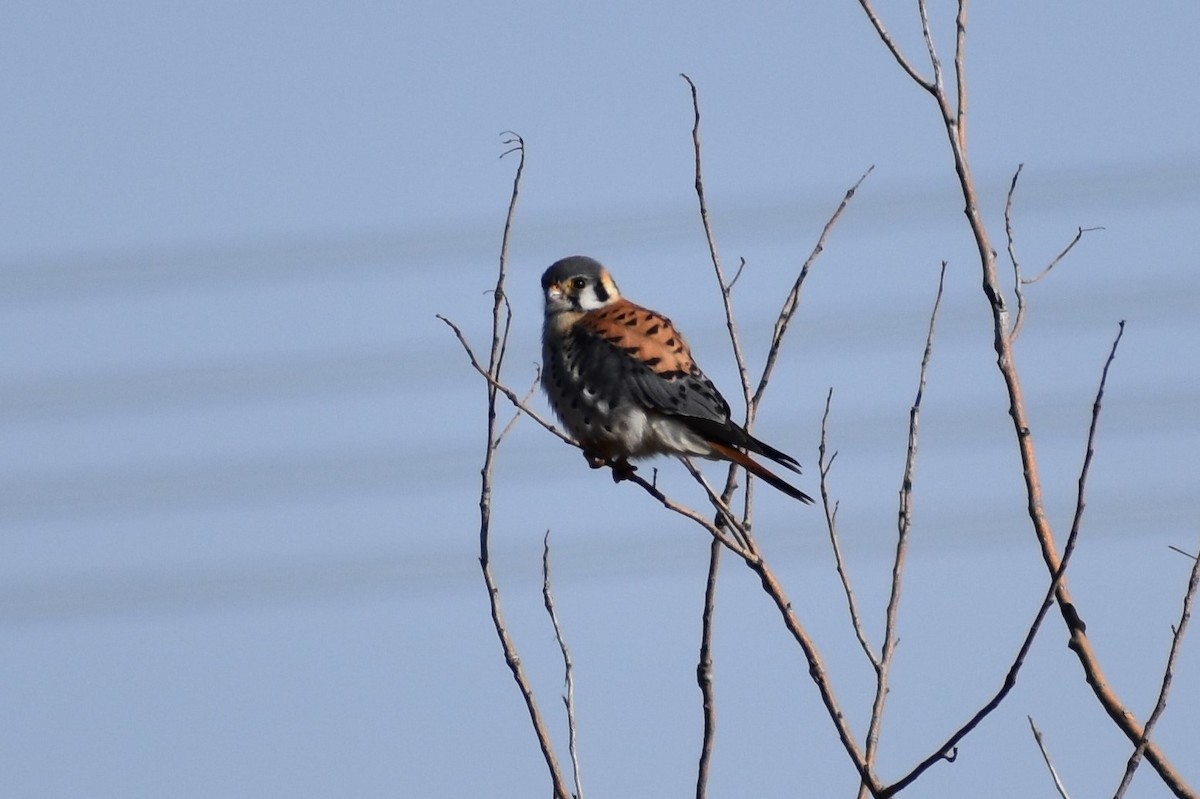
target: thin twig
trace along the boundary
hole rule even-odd
[[[497,448],[523,414],[521,409],[517,407],[513,416],[508,423],[497,436],[494,443]],[[527,405],[535,393],[540,380],[540,371],[539,369],[529,390],[522,400],[522,404]]]
[[[515,408],[565,443],[576,447],[580,446],[575,441],[530,407],[525,401],[480,363],[472,347],[459,327],[446,317],[438,313],[435,317],[444,322],[455,334],[468,357],[472,368],[481,375],[493,390],[505,396]]]
[[[700,129],[701,116],[697,86],[688,75],[681,73],[690,90],[693,112],[692,140],[694,161],[694,190],[697,197],[698,209],[722,303],[727,330],[733,352],[746,409],[744,426],[748,431],[752,428],[758,405],[751,401],[747,368],[732,304],[732,289],[745,264],[744,258],[733,281],[726,281],[707,205],[702,166],[703,162]],[[746,488],[743,500],[743,525],[750,526],[753,506],[753,482],[747,473]],[[726,505],[731,500],[736,487],[738,468],[737,464],[730,464],[722,497]]]
[[[712,638],[717,580],[722,544],[715,538],[711,541],[710,556],[703,607],[700,652],[696,675],[702,699],[703,731],[696,786],[696,799],[706,799],[709,771],[716,731],[716,721],[712,650]]]
[[[965,66],[966,25],[967,9],[967,0],[959,0],[956,18],[955,68],[956,90],[957,94],[955,124],[955,128],[960,146],[965,153],[966,149],[967,101]]]
[[[702,151],[700,133],[701,115],[698,96],[698,89],[693,81],[687,74],[681,73],[681,77],[686,81],[690,89],[693,108],[693,124],[692,133],[694,160],[694,187],[698,202],[701,221],[715,274],[721,295],[728,333],[734,353],[745,400],[749,402],[749,380],[731,301],[732,283],[726,281],[710,219],[706,201],[702,170]],[[738,275],[742,272],[739,266]]]
[[[919,73],[904,56],[876,13],[868,0],[859,0],[860,4],[879,36],[900,66],[916,84],[930,93],[934,93],[936,89],[935,85]]]
[[[624,477],[623,479],[636,484],[667,509],[682,516],[696,523],[702,527],[715,539],[741,557],[746,557],[750,555],[738,542],[727,537],[723,527],[711,521],[698,511],[683,505],[663,494],[654,483],[648,481],[635,473]]]
[[[1004,212],[1004,220],[1006,240],[1006,248],[1014,274],[1014,292],[1017,303],[1017,308],[1012,327],[1008,334],[1010,343],[1015,341],[1020,331],[1024,321],[1026,306],[1020,265],[1015,252],[1015,238],[1012,221],[1012,210],[1016,187],[1020,175],[1023,169],[1023,163],[1019,163],[1013,176],[1006,197]]]
[[[1075,237],[1052,260],[1043,270],[1033,277],[1021,281],[1026,285],[1036,283],[1045,277],[1080,241],[1086,233],[1105,230],[1103,226],[1084,227],[1080,226],[1077,230]]]
[[[998,370],[1003,378],[1009,401],[1009,413],[1014,429],[1026,488],[1028,515],[1047,570],[1052,576],[1060,573],[1060,557],[1057,551],[1052,527],[1045,513],[1036,454],[1009,332],[1009,313],[997,273],[996,259],[978,202],[978,195],[968,160],[964,126],[959,124],[945,92],[925,81],[899,56],[895,44],[883,31],[880,36],[909,76],[933,95],[946,130],[964,203],[964,211],[974,239],[981,267],[982,289],[993,316],[993,342]],[[1057,583],[1055,599],[1065,622],[1072,631],[1069,647],[1083,667],[1087,683],[1101,706],[1124,735],[1135,745],[1143,740],[1141,726],[1107,681],[1098,658],[1079,621],[1067,583]],[[1179,797],[1193,797],[1197,795],[1158,746],[1150,740],[1146,743],[1145,756],[1168,788]],[[957,63],[964,60],[966,0],[959,0]],[[880,32],[883,26],[870,9],[868,0],[859,0],[873,26]],[[958,92],[960,98],[966,97],[965,73],[960,72]]]
[[[940,94],[944,93],[944,84],[941,64],[932,37],[925,0],[918,0],[917,4],[923,39],[926,47],[927,54],[931,64],[933,77],[932,82],[936,93]]]
[[[1169,549],[1190,559],[1195,560],[1199,560],[1198,556],[1193,554],[1186,551],[1181,548],[1174,545],[1168,545],[1168,549]]]
[[[1072,538],[1076,535],[1081,527],[1086,503],[1086,484],[1092,460],[1094,456],[1094,445],[1101,411],[1104,392],[1110,368],[1114,360],[1125,329],[1125,320],[1120,320],[1118,327],[1118,331],[1102,369],[1100,380],[1093,404],[1083,461],[1077,483],[1077,494],[1071,529]],[[1073,613],[1074,619],[1078,622],[1078,613]]]
[[[502,647],[506,663],[522,695],[549,772],[555,799],[569,799],[569,792],[554,753],[548,730],[538,708],[531,684],[525,674],[515,645],[508,632],[503,619],[499,589],[491,569],[489,540],[490,534],[492,479],[496,451],[497,395],[500,390],[500,372],[510,330],[511,311],[506,315],[501,311],[508,307],[504,292],[508,247],[525,159],[523,140],[514,133],[504,143],[516,145],[508,152],[519,152],[520,158],[514,180],[504,231],[494,296],[491,349],[487,368],[483,369],[463,337],[461,331],[445,318],[441,317],[455,332],[466,349],[475,368],[488,378],[488,407],[486,449],[481,475],[480,512],[480,564],[489,599],[493,624]],[[515,395],[508,391],[511,400],[516,400]]]
[[[904,777],[886,788],[882,795],[891,796],[908,786],[927,769],[950,753],[964,737],[1001,704],[1015,685],[1020,671],[1048,611],[1054,604],[1065,577],[1066,568],[1072,557],[1081,528],[1082,510],[1082,494],[1087,478],[1104,388],[1109,366],[1112,362],[1123,331],[1122,325],[1102,372],[1100,384],[1093,407],[1084,463],[1080,475],[1080,496],[1074,523],[1071,528],[1061,559],[1057,564],[1041,604],[1013,661],[997,693],[944,743]],[[1085,626],[1072,605],[1070,611],[1063,611],[1073,635],[1077,631],[1082,632]]]
[[[703,488],[717,513],[718,519],[724,519],[726,523],[737,539],[741,549],[748,553],[756,553],[757,549],[750,535],[749,530],[736,516],[722,495],[718,494],[695,464],[688,457],[680,457],[681,461],[692,476]],[[715,526],[721,526],[718,521]]]
[[[739,259],[739,266],[733,277],[729,282],[726,287],[730,293],[742,274],[747,264],[746,259],[743,257]]]
[[[1089,228],[1079,227],[1075,236],[1057,256],[1039,273],[1035,277],[1026,279],[1022,275],[1019,263],[1015,253],[1015,242],[1012,219],[1012,209],[1017,181],[1023,169],[1023,164],[1019,164],[1013,176],[1006,197],[1004,216],[1007,251],[1014,273],[1014,292],[1017,302],[1017,310],[1009,336],[1010,343],[1014,341],[1019,334],[1025,317],[1026,305],[1024,286],[1036,283],[1047,275],[1080,241],[1085,233],[1105,229],[1098,226]]]
[[[556,639],[563,658],[564,670],[565,693],[563,699],[568,722],[569,750],[573,770],[574,792],[575,799],[583,799],[580,764],[577,746],[577,727],[575,710],[573,665],[557,614],[553,597],[550,574],[550,533],[548,529],[544,535],[542,567],[543,575],[543,595],[544,605],[552,623]]]
[[[885,615],[884,636],[876,673],[876,685],[866,739],[865,756],[869,765],[874,765],[886,700],[889,693],[890,674],[898,639],[896,632],[898,611],[912,516],[912,492],[917,453],[920,409],[925,389],[939,309],[943,293],[947,261],[941,261],[938,285],[928,324],[927,336],[919,370],[918,385],[910,413],[905,460],[899,498],[897,522],[897,541],[891,577],[889,597]]]
[[[721,537],[716,531],[722,519],[726,520],[743,546],[730,546],[728,539],[722,539],[759,577],[765,590],[782,614],[785,624],[805,654],[813,680],[846,750],[864,782],[874,791],[878,788],[878,781],[864,760],[842,713],[816,647],[800,623],[780,585],[759,553],[749,533],[752,505],[751,480],[744,495],[745,512],[739,524],[727,507],[735,485],[736,468],[730,467],[724,491],[718,496],[701,474],[687,459],[681,459],[705,490],[717,511],[717,523],[707,527],[716,539]],[[702,178],[698,95],[695,85],[688,76],[682,75],[691,88],[694,114],[693,139],[695,158],[695,184],[701,215],[726,313],[726,319],[745,396],[747,409],[746,426],[750,428],[768,384],[788,325],[796,310],[801,287],[833,226],[858,188],[874,168],[868,169],[845,195],[838,207],[823,229],[816,245],[804,264],[784,303],[773,332],[767,360],[756,391],[750,396],[744,356],[739,341],[730,298],[733,281],[726,282],[719,260],[705,201]]]
[[[756,408],[760,405],[776,363],[785,334],[798,306],[800,292],[813,264],[823,250],[828,236],[860,186],[875,168],[872,164],[844,195],[838,206],[825,224],[814,247],[803,264],[798,275],[786,297],[773,329],[766,361],[757,387],[751,399],[750,405]]]
[[[1070,799],[1069,795],[1058,774],[1054,766],[1044,742],[1041,731],[1037,727],[1031,715],[1027,715],[1028,720],[1036,743],[1042,755],[1053,780],[1057,791],[1062,799]]]
[[[835,558],[835,567],[845,595],[851,622],[855,635],[868,660],[877,673],[880,667],[880,661],[873,651],[865,633],[841,550],[836,524],[837,503],[831,501],[828,485],[828,476],[837,452],[827,458],[828,425],[833,390],[832,386],[827,393],[824,412],[822,418],[818,454],[819,488],[832,550]]]
[[[697,86],[687,74],[680,74],[689,86],[693,111],[692,139],[694,159],[694,185],[700,217],[722,301],[726,324],[746,408],[745,425],[747,430],[752,426],[756,408],[751,402],[748,373],[732,304],[732,291],[745,266],[744,257],[732,280],[726,281],[708,211],[703,178],[700,128],[701,116]],[[698,766],[696,796],[701,799],[706,793],[716,726],[715,698],[713,683],[712,629],[722,540],[715,536],[711,544],[702,617],[702,631],[697,672],[697,681],[701,692],[704,727]],[[713,523],[718,529],[733,528],[747,529],[750,525],[753,506],[753,482],[747,477],[741,525],[735,524],[726,511],[736,489],[738,466],[730,463],[721,497]],[[746,547],[750,544],[744,536],[739,536],[739,546]],[[707,484],[700,480],[708,491]]]
[[[1039,608],[1014,659],[1010,665],[997,692],[941,745],[902,778],[884,788],[878,795],[882,797],[891,797],[905,789],[930,767],[940,761],[947,760],[952,762],[957,752],[957,744],[1000,705],[1015,685],[1020,671],[1049,610],[1055,603],[1055,593],[1062,579],[1074,548],[1074,539],[1070,537],[1058,569],[1052,578]]]
[[[1187,628],[1191,615],[1192,604],[1200,581],[1200,557],[1192,556],[1193,563],[1182,604],[1182,609],[1179,622],[1174,626],[1172,640],[1156,703],[1144,726],[1142,740],[1138,742],[1126,765],[1126,769],[1121,782],[1113,799],[1122,799],[1129,786],[1142,759],[1146,743],[1166,707],[1168,694],[1172,683],[1175,666],[1181,643]]]
[[[861,779],[873,796],[881,796],[883,790],[857,744],[834,692],[822,658],[813,641],[797,617],[790,601],[773,573],[760,556],[744,557],[747,566],[759,577],[764,589],[779,611],[788,630],[803,651],[808,664],[810,677],[816,686],[828,715],[833,722],[840,741]]]

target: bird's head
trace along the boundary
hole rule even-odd
[[[543,274],[541,281],[545,302],[545,312],[548,317],[565,312],[582,313],[609,305],[620,298],[618,287],[606,268],[596,260],[585,256],[570,256],[554,263]]]

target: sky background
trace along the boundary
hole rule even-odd
[[[508,286],[515,316],[507,380],[524,391],[539,359],[540,272],[560,256],[586,252],[608,263],[627,297],[671,315],[736,409],[736,378],[692,189],[690,75],[700,88],[709,208],[726,268],[748,260],[734,297],[752,369],[760,368],[781,298],[845,190],[875,165],[814,267],[756,432],[806,465],[800,486],[812,494],[822,403],[834,389],[830,430],[842,541],[869,633],[880,639],[908,414],[940,261],[950,262],[922,418],[911,549],[878,772],[894,780],[929,753],[997,689],[1047,584],[1031,530],[979,277],[945,138],[932,102],[896,67],[855,2],[733,4],[218,3],[6,3],[0,16],[0,684],[0,760],[9,796],[546,796],[545,768],[492,629],[476,558],[485,389],[436,313],[451,316],[482,349],[513,169],[500,131],[522,133],[529,156],[513,238]],[[1069,573],[1076,602],[1113,685],[1141,718],[1152,708],[1190,564],[1167,546],[1198,549],[1197,449],[1200,445],[1200,273],[1192,237],[1200,214],[1199,5],[1021,2],[974,6],[968,44],[970,153],[994,246],[1003,247],[1003,196],[1019,163],[1015,244],[1028,274],[1048,263],[1081,227],[1102,226],[1028,293],[1030,312],[1017,348],[1051,521],[1065,542],[1093,395],[1119,320],[1129,323],[1108,383],[1082,538]],[[565,763],[561,660],[540,601],[541,536],[551,530],[557,607],[575,662],[584,792],[592,796],[680,796],[692,793],[702,725],[695,670],[708,546],[706,534],[583,464],[579,454],[522,421],[497,460],[493,547],[506,616]],[[750,574],[729,559],[721,576],[714,649],[718,721],[710,796],[849,796],[856,782],[797,650]],[[1112,795],[1130,749],[1087,691],[1060,618],[1051,613],[1012,695],[913,795],[1051,796],[1053,788],[1027,726],[1032,714],[1074,796]],[[863,735],[872,677],[850,630],[820,513],[762,488],[755,534],[823,654],[854,732]],[[1200,785],[1200,663],[1192,634],[1156,737],[1194,786]],[[879,11],[914,63],[927,72],[913,5],[880,3]],[[659,486],[699,507],[702,497],[677,463],[659,462]],[[934,2],[934,34],[951,60],[953,5]],[[1129,796],[1167,795],[1145,765]]]

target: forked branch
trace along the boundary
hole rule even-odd
[[[532,687],[524,671],[514,643],[506,628],[502,613],[499,589],[491,569],[490,548],[491,498],[494,462],[499,440],[503,434],[497,435],[497,406],[498,392],[502,391],[520,406],[520,401],[511,390],[502,388],[500,376],[510,330],[511,314],[505,294],[509,236],[517,203],[525,156],[524,143],[518,135],[509,133],[505,143],[514,146],[504,154],[516,152],[520,157],[514,179],[502,242],[497,281],[493,296],[492,341],[486,370],[471,351],[459,329],[443,317],[438,317],[451,326],[468,351],[474,367],[488,378],[487,388],[488,404],[486,446],[481,475],[480,506],[480,564],[489,599],[493,624],[504,653],[505,660],[520,691],[549,772],[556,799],[570,799],[570,794],[555,755],[548,730],[540,713]]]
[[[871,7],[870,0],[859,0],[868,18],[902,68],[919,86],[932,94],[942,118],[964,202],[964,211],[976,245],[981,267],[982,289],[993,316],[993,338],[998,367],[1008,394],[1010,417],[1013,425],[1025,483],[1029,519],[1047,571],[1056,578],[1055,602],[1071,634],[1069,646],[1083,668],[1087,682],[1099,703],[1118,728],[1136,745],[1144,744],[1145,757],[1171,791],[1181,797],[1195,797],[1194,791],[1156,743],[1146,740],[1143,728],[1109,684],[1080,620],[1066,581],[1060,580],[1063,557],[1059,555],[1052,527],[1045,512],[1031,425],[1023,399],[1021,381],[1016,365],[1008,311],[997,270],[995,255],[977,198],[977,191],[967,155],[964,118],[966,97],[964,56],[967,0],[958,0],[956,23],[956,63],[957,91],[953,99],[939,82],[924,80],[908,63]],[[928,26],[924,0],[918,1],[923,27]],[[927,36],[927,43],[932,50],[932,39]]]

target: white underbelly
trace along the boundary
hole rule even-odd
[[[646,457],[663,454],[690,455],[706,457],[711,456],[712,449],[700,436],[675,418],[663,414],[649,413],[640,408],[631,408],[619,411],[613,414],[598,437],[612,442],[615,448],[631,457]]]

